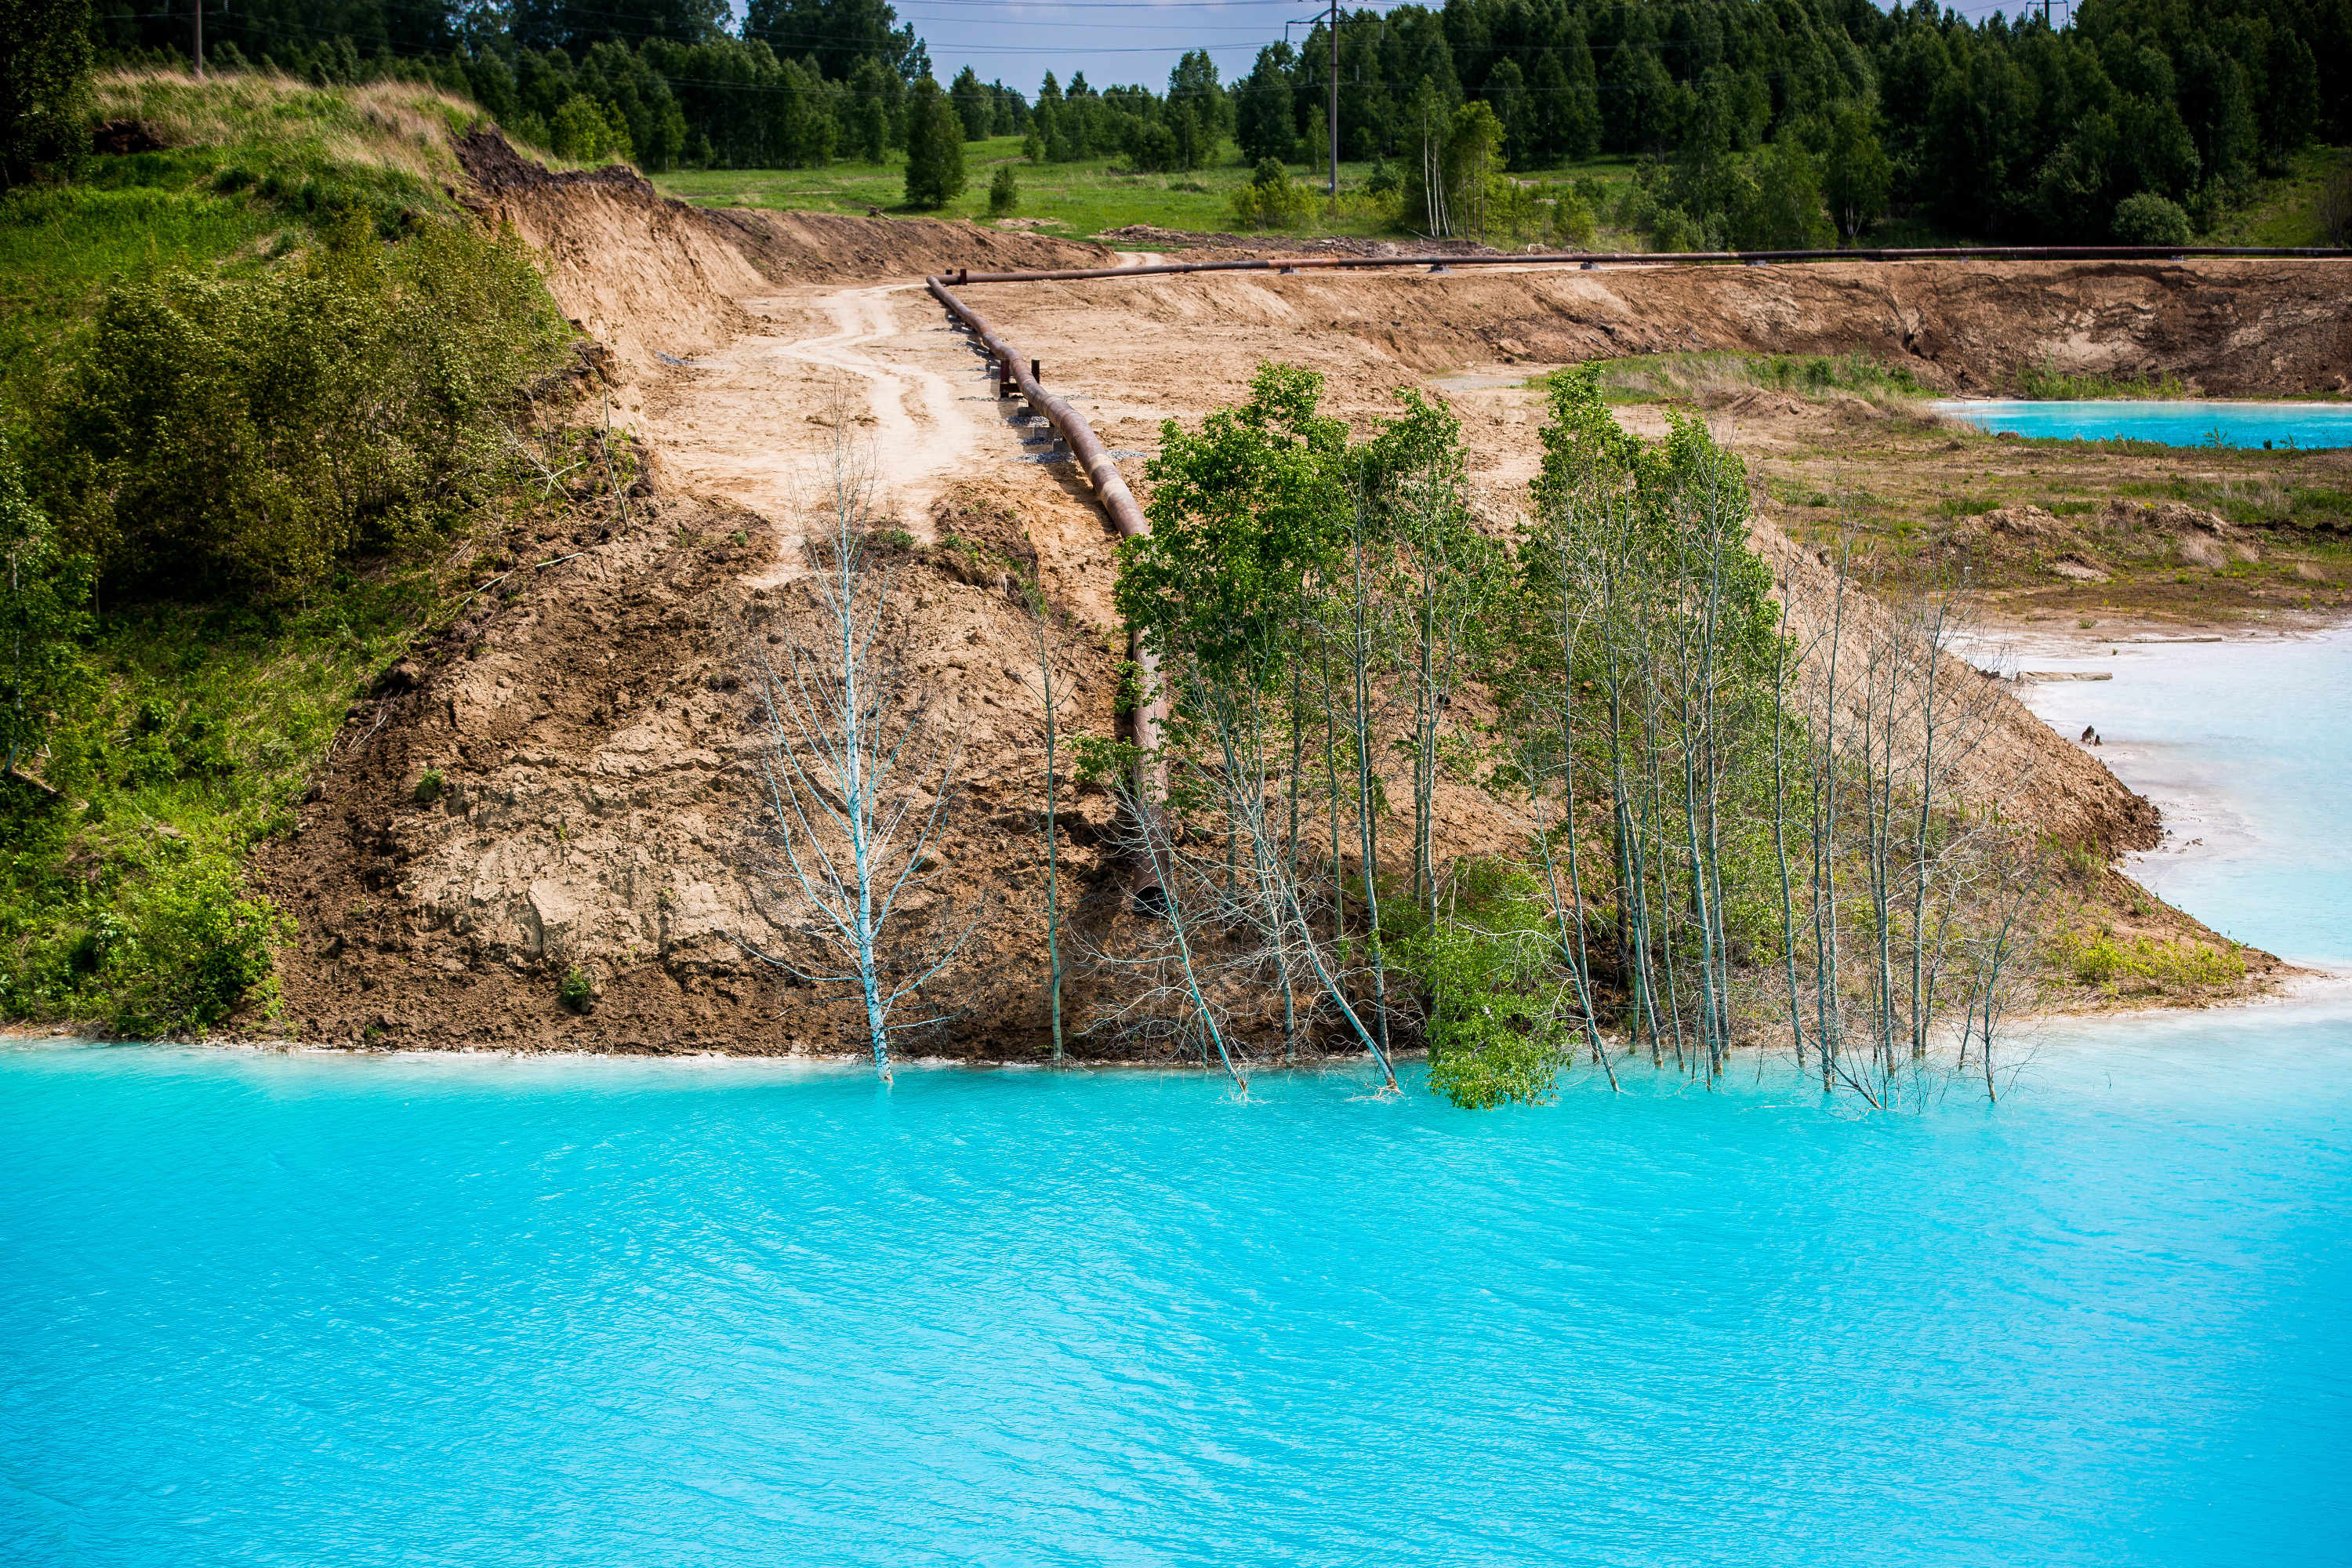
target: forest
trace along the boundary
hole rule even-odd
[[[1611,155],[1637,161],[1615,218],[1664,249],[1828,243],[1898,216],[1946,235],[2006,241],[2179,243],[2209,228],[2307,144],[2352,140],[2352,2],[2336,0],[2086,0],[2062,28],[2031,15],[1971,22],[1925,1],[1887,12],[1864,0],[1639,0],[1627,4],[1454,0],[1339,16],[1339,149],[1418,232],[1454,232],[1461,208],[1509,194],[1515,176]],[[469,96],[517,136],[569,158],[632,160],[644,168],[808,166],[919,151],[938,132],[921,107],[933,70],[924,42],[881,0],[760,0],[730,33],[725,8],[707,4],[523,4],[503,11],[382,0],[319,4],[263,0],[205,21],[215,64],[266,64],[326,83],[401,75]],[[969,66],[940,87],[967,141],[1017,134],[1038,163],[1117,155],[1139,171],[1177,171],[1233,159],[1318,166],[1327,160],[1330,34],[1319,22],[1299,45],[1268,44],[1246,75],[1223,82],[1204,52],[1186,55],[1163,85],[1097,85],[1048,72],[1034,90],[980,80]],[[187,0],[99,0],[87,25],[102,59],[154,62],[187,49]]]

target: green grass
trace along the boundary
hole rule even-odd
[[[1011,165],[1022,190],[1013,216],[1043,221],[1036,233],[1081,239],[1137,223],[1187,232],[1235,232],[1230,208],[1234,193],[1250,183],[1252,169],[1227,146],[1217,166],[1181,174],[1132,174],[1117,155],[1064,163],[1034,164],[1021,157],[1021,138],[1002,137],[964,144],[967,191],[942,209],[911,209],[904,202],[905,163],[898,156],[882,164],[840,162],[822,169],[678,171],[654,177],[659,190],[696,205],[863,214],[869,212],[987,220],[987,186],[997,166]],[[1340,208],[1336,223],[1324,201],[1293,235],[1406,237],[1391,209],[1372,200],[1363,189],[1375,166],[1366,162],[1340,164]],[[1524,182],[1556,182],[1585,177],[1618,182],[1629,177],[1629,161],[1607,158],[1584,164],[1513,176]],[[1546,239],[1538,221],[1491,224],[1488,243],[1508,247]],[[1319,192],[1318,172],[1294,164],[1292,176]]]
[[[145,164],[135,177],[129,170],[105,170],[120,178],[150,180],[109,187],[21,188],[0,196],[0,407],[22,408],[40,395],[48,378],[64,365],[63,343],[86,321],[106,283],[119,276],[140,278],[171,269],[216,268],[243,254],[257,256],[255,242],[276,227],[275,216],[248,200],[218,197],[204,183],[212,169],[190,172],[196,160],[175,154],[144,154],[110,163]]]
[[[320,89],[258,72],[216,78],[200,87],[174,72],[111,72],[98,80],[100,115],[141,120],[170,144],[161,151],[93,158],[71,186],[19,188],[0,195],[0,420],[35,401],[74,356],[70,342],[114,278],[145,279],[171,269],[258,270],[269,252],[304,244],[314,230],[356,209],[367,212],[388,236],[420,213],[449,211],[437,179],[456,176],[446,134],[469,110],[431,89],[388,83],[362,89]]]
[[[64,789],[64,799],[11,801],[0,822],[0,1014],[92,1021],[126,1035],[217,1026],[238,1005],[280,933],[274,910],[244,893],[244,868],[257,844],[291,826],[293,804],[341,722],[345,705],[432,614],[436,594],[429,574],[405,570],[348,584],[293,611],[260,612],[236,605],[148,605],[110,617],[87,653],[97,689],[89,708],[52,735],[48,773]]]
[[[2319,196],[2328,181],[2352,154],[2352,150],[2312,146],[2294,157],[2284,175],[2261,182],[2252,199],[2244,207],[2223,216],[2210,234],[2199,237],[2199,243],[2221,246],[2281,247],[2311,247],[2329,244],[2318,216]]]
[[[2048,361],[2038,366],[2020,366],[2014,377],[2019,396],[2034,400],[2072,401],[2100,400],[2177,400],[2191,395],[2179,377],[2168,373],[2158,378],[2137,377],[2126,378],[2061,373]]]

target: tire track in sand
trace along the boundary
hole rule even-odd
[[[650,401],[646,431],[689,489],[718,495],[753,510],[788,532],[782,559],[790,560],[795,498],[812,480],[820,426],[837,405],[866,437],[877,507],[917,533],[927,533],[929,507],[953,479],[979,466],[984,444],[982,425],[968,405],[985,383],[960,336],[910,325],[895,297],[921,288],[919,283],[893,283],[739,300],[760,327],[685,363]],[[1012,452],[1020,449],[1009,434],[995,437]]]
[[[930,507],[955,479],[1010,463],[1024,454],[1019,432],[1004,420],[965,338],[920,322],[928,303],[919,282],[900,281],[737,300],[758,328],[683,364],[651,398],[645,430],[688,489],[729,499],[765,517],[785,532],[778,564],[752,579],[756,586],[782,577],[796,556],[795,497],[810,488],[821,425],[840,404],[866,437],[877,509],[919,536],[929,536]],[[1159,252],[1118,252],[1121,268],[1152,265]],[[983,418],[972,405],[985,403],[991,414]]]

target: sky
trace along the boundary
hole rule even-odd
[[[1033,97],[1045,70],[1065,84],[1078,70],[1096,87],[1139,82],[1164,91],[1170,71],[1187,49],[1207,48],[1223,80],[1248,74],[1261,47],[1287,37],[1296,44],[1306,37],[1318,10],[1307,0],[1104,0],[1084,5],[1055,4],[1044,0],[893,0],[900,20],[927,40],[935,74],[943,84],[969,63],[983,81],[999,80]],[[2019,0],[1962,0],[1956,8],[1972,18],[2019,7]]]

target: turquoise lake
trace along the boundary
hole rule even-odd
[[[2122,437],[2182,447],[2213,444],[2240,447],[2336,447],[2352,445],[2352,404],[2102,400],[2054,401],[1948,401],[1931,404],[1935,410],[1995,432],[2011,432],[2035,437],[2095,440]]]
[[[1419,1092],[1381,1101],[1353,1072],[1262,1079],[1248,1104],[1195,1073],[906,1070],[887,1093],[858,1069],[756,1063],[282,1055],[179,1047],[19,1045],[0,1053],[0,1564],[1272,1563],[2309,1564],[2352,1557],[2352,996],[2333,1000],[2054,1027],[2020,1041],[2021,1077],[1997,1107],[1959,1087],[1917,1113],[1863,1116],[1749,1060],[1716,1093],[1633,1070],[1622,1098],[1575,1077],[1553,1107],[1477,1116]],[[2116,675],[2031,692],[2055,722],[2098,722],[2111,753],[2227,829],[2171,863],[2175,895],[2252,940],[2337,965],[2352,955],[2352,877],[2344,876],[2348,639],[2257,645],[2080,647],[2021,661]]]

